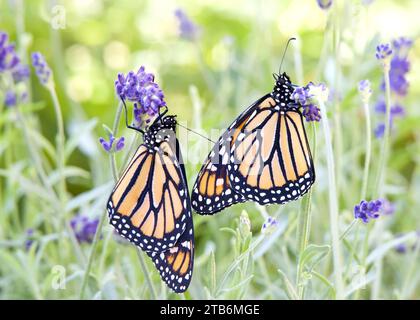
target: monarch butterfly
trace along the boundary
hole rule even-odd
[[[110,222],[119,234],[146,252],[148,256],[152,259],[164,282],[176,293],[184,292],[188,287],[192,277],[194,250],[194,238],[192,213],[185,171],[175,130],[176,123],[175,116],[166,116],[167,110],[159,115],[146,131],[130,126],[126,123],[127,127],[134,129],[143,133],[143,139],[144,143],[140,145],[113,190],[108,200],[107,207]]]
[[[281,204],[294,200],[306,193],[315,181],[315,171],[299,105],[291,97],[295,87],[286,73],[279,75],[273,74],[276,82],[272,91],[259,99],[250,106],[233,122],[219,139],[208,156],[201,169],[194,185],[191,198],[193,209],[200,214],[213,214],[233,204],[251,200],[263,205],[276,203]]]

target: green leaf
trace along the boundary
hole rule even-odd
[[[290,281],[286,275],[282,270],[278,269],[277,271],[279,272],[285,285],[285,289],[287,296],[288,294],[289,299],[296,300],[300,299],[299,298],[297,292],[295,288]]]
[[[111,187],[111,182],[105,184],[83,193],[75,197],[69,201],[68,202],[66,208],[67,211],[71,211],[81,207],[86,204],[103,196],[109,194]]]
[[[315,267],[323,258],[327,256],[330,251],[330,246],[328,245],[324,245],[320,246],[312,244],[310,244],[304,251],[301,256],[299,262],[299,267],[301,270],[305,270],[309,272],[313,272],[312,271]]]
[[[78,177],[86,179],[90,179],[90,172],[74,166],[68,166],[64,168],[63,173],[64,177],[67,178],[74,177]],[[48,179],[50,185],[54,185],[60,181],[60,171],[58,170],[54,170],[50,175]]]

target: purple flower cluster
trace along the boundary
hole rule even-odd
[[[389,200],[384,198],[385,199],[380,199],[382,203],[381,212],[381,214],[388,216],[394,214],[395,210],[395,207],[394,203],[390,202]]]
[[[408,252],[409,251],[415,251],[420,244],[420,230],[417,230],[415,239],[409,244],[405,243],[401,243],[395,246],[395,251],[400,254],[404,254]],[[395,238],[397,239],[402,237],[406,234],[402,233],[399,233],[401,234],[397,234]]]
[[[83,216],[78,214],[78,215],[71,219],[70,224],[71,227],[74,233],[77,240],[81,243],[86,242],[86,243],[90,243],[92,242],[98,226],[99,222],[98,218],[92,219],[87,218],[89,217]]]
[[[361,219],[364,223],[368,223],[370,219],[376,219],[379,217],[383,202],[379,199],[377,200],[368,201],[362,200],[359,205],[354,206],[354,215],[355,219]]]
[[[33,244],[34,240],[34,231],[31,227],[30,229],[27,229],[25,233],[25,250],[28,251],[29,251]]]
[[[188,16],[182,9],[178,9],[175,11],[175,15],[178,20],[179,24],[179,33],[181,38],[192,41],[196,40],[198,38],[200,31],[198,27]]]
[[[100,137],[99,141],[101,144],[104,150],[110,153],[113,152],[119,151],[123,149],[125,145],[125,138],[123,137],[116,139],[113,134],[110,133],[109,136],[109,141],[106,141],[104,138]],[[115,146],[114,144],[115,141]]]
[[[134,116],[138,123],[141,123],[141,116],[144,115],[154,116],[159,113],[160,108],[166,105],[163,92],[160,88],[158,84],[154,82],[154,74],[145,72],[145,67],[141,66],[137,72],[130,71],[127,75],[120,73],[115,83],[115,89],[118,96],[125,100],[133,101],[135,104]]]
[[[297,87],[292,94],[292,99],[293,99],[302,106],[302,113],[305,118],[307,122],[314,121],[320,121],[321,117],[320,110],[312,101],[312,96],[310,92],[310,87],[314,84],[310,83],[304,87]]]
[[[32,64],[35,69],[35,71],[41,84],[46,85],[50,79],[51,75],[51,70],[43,55],[39,52],[36,52],[32,53]]]
[[[317,0],[317,2],[320,8],[326,10],[330,8],[331,6],[333,1],[331,0]]]
[[[8,36],[5,32],[0,32],[0,72],[11,71],[12,71],[17,67],[20,62],[20,59],[16,53],[14,44],[9,44],[8,41]]]
[[[407,73],[410,71],[410,63],[408,59],[408,53],[413,44],[412,40],[408,39],[404,37],[401,37],[393,41],[393,46],[395,53],[393,56],[391,61],[389,74],[390,80],[390,84],[392,92],[399,96],[406,96],[408,91],[409,84],[406,78]],[[384,92],[385,89],[385,84],[383,80],[381,88]]]
[[[278,221],[274,218],[270,216],[268,216],[268,217],[264,223],[263,224],[261,229],[261,233],[265,234],[269,234],[273,232],[276,227],[278,226]]]
[[[17,104],[17,100],[16,93],[12,90],[8,90],[5,95],[4,101],[4,105],[7,107],[12,107],[16,105]]]
[[[391,113],[390,124],[391,130],[393,125],[393,120],[396,118],[401,118],[405,116],[405,111],[404,107],[397,103],[391,106]],[[386,106],[385,101],[381,100],[375,105],[375,111],[379,114],[385,114],[386,112]],[[383,136],[385,129],[385,124],[383,123],[379,123],[375,129],[375,136],[378,138],[384,137]]]
[[[390,44],[386,43],[387,44],[381,44],[376,47],[376,58],[379,60],[383,60],[389,58],[392,54],[393,52]]]
[[[22,82],[29,78],[30,73],[29,66],[22,64],[21,60],[17,54],[15,49],[15,45],[8,42],[9,39],[6,33],[0,31],[0,74],[5,73],[9,73],[13,80],[13,84],[18,84],[16,83]],[[8,86],[5,91],[6,92],[3,103],[6,107],[10,107],[15,106],[18,102],[18,95],[13,85]],[[21,101],[26,95],[25,91],[24,93],[20,92],[19,95]]]
[[[413,41],[404,37],[400,37],[392,42],[392,50],[388,44],[387,47],[388,52],[390,49],[394,53],[391,60],[389,73],[390,83],[390,87],[393,94],[398,98],[406,96],[408,92],[409,83],[406,77],[408,72],[410,71],[410,62],[408,59],[408,53],[413,44]],[[404,107],[401,104],[397,103],[391,106],[391,120],[390,125],[392,128],[393,120],[398,117],[404,117],[405,113]],[[375,107],[375,111],[380,114],[386,114],[386,105],[383,100],[379,100]],[[384,135],[385,123],[380,123],[375,129],[375,137],[380,138]],[[380,90],[385,91],[385,83],[383,79]]]

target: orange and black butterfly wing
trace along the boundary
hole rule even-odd
[[[188,288],[191,280],[193,270],[194,258],[194,230],[192,217],[191,215],[186,219],[187,223],[186,228],[184,232],[173,247],[162,252],[146,252],[152,260],[160,274],[163,281],[176,293],[182,293]],[[176,154],[183,180],[187,190],[188,190],[186,174],[181,153],[179,146],[178,140],[176,140]],[[191,207],[189,199],[186,204],[188,212],[191,212]]]
[[[241,128],[254,110],[267,96],[264,96],[246,109],[227,129],[214,146],[203,165],[198,175],[192,191],[191,200],[193,209],[198,213],[208,215],[216,213],[233,204],[246,201],[246,198],[233,190],[228,174],[227,170],[230,160],[230,151],[235,141],[241,137]]]
[[[229,161],[229,156],[227,139],[226,134],[219,139],[218,143],[214,146],[205,163],[204,163],[198,176],[192,191],[191,198],[192,206],[197,213],[202,214],[213,214],[220,211],[225,208],[236,203],[245,201],[245,198],[233,191],[227,174],[227,168]]]
[[[192,276],[194,260],[194,236],[193,223],[192,219],[188,219],[186,229],[179,239],[175,246],[171,247],[171,248],[161,252],[149,251],[147,253],[152,260],[156,268],[159,272],[162,280],[176,293],[182,293],[187,289],[190,283]]]
[[[191,211],[189,195],[181,165],[177,159],[176,152],[169,142],[163,141],[155,151],[144,145],[139,147],[130,163],[115,187],[109,199],[107,207],[110,221],[119,234],[146,251],[161,251],[175,246],[178,240],[186,229],[187,221],[191,219]]]
[[[283,203],[294,200],[306,193],[315,181],[315,172],[301,113],[298,105],[281,110],[272,98],[267,98],[254,112],[247,120],[243,128],[243,138],[236,140],[232,149],[228,170],[229,178],[233,185],[236,192],[241,194],[247,199],[255,201],[260,204]]]

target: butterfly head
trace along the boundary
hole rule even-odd
[[[175,135],[176,123],[177,125],[176,116],[174,115],[161,115],[156,119],[144,134],[144,143],[150,147],[153,147],[160,144],[163,140],[167,141]]]
[[[283,73],[279,75],[275,74],[273,75],[276,81],[275,85],[271,94],[274,99],[281,107],[285,107],[286,106],[290,103],[294,102],[292,98],[291,97],[292,92],[293,94],[294,88],[289,77],[284,71]]]

